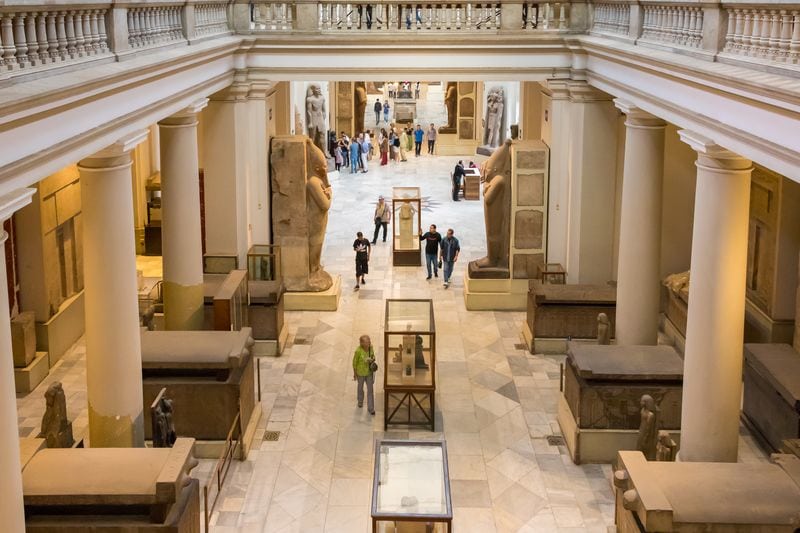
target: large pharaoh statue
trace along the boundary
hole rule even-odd
[[[309,141],[306,149],[307,165],[307,181],[306,186],[307,200],[306,204],[309,228],[309,283],[312,289],[318,291],[328,289],[332,284],[332,277],[321,267],[321,255],[327,226],[328,214],[331,204],[331,188],[327,175],[327,159],[323,151]]]
[[[487,245],[487,256],[469,263],[469,275],[473,278],[509,278],[510,223],[511,211],[511,178],[512,174],[511,151],[512,140],[507,140],[496,149],[488,160],[483,163],[482,172],[485,179],[484,188],[484,211]]]
[[[446,127],[442,127],[439,131],[443,133],[455,133],[457,130],[457,109],[458,91],[456,82],[448,82],[446,89],[444,101],[447,112],[448,119]]]
[[[365,121],[365,112],[367,104],[367,94],[364,82],[355,82],[354,93],[354,129],[351,133],[354,137],[365,130],[364,119]]]
[[[503,87],[492,87],[487,95],[487,105],[484,136],[484,145],[492,148],[496,147],[503,141],[502,137],[505,130],[504,117],[505,98]]]
[[[326,109],[325,100],[320,85],[313,84],[308,87],[306,97],[306,120],[308,135],[311,139],[314,145],[323,150],[323,155],[326,151]]]

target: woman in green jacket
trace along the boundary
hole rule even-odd
[[[362,335],[359,340],[359,346],[356,348],[353,359],[353,375],[354,381],[357,381],[357,404],[360,409],[363,405],[364,397],[364,386],[366,383],[367,393],[367,403],[368,411],[371,415],[375,415],[374,400],[374,373],[371,368],[371,364],[375,359],[370,337],[367,335]]]

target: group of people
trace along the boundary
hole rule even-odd
[[[368,172],[368,162],[373,158],[375,150],[374,139],[378,149],[381,167],[391,162],[407,162],[406,154],[414,149],[416,158],[421,155],[423,143],[427,140],[428,154],[433,155],[438,134],[434,124],[430,124],[428,131],[423,130],[421,125],[417,123],[416,128],[398,126],[390,123],[389,128],[381,128],[376,136],[370,129],[360,133],[352,139],[345,132],[341,132],[338,139],[332,133],[331,142],[331,150],[337,171],[350,167],[350,173]]]
[[[459,201],[459,192],[463,186],[463,182],[466,172],[463,160],[459,160],[456,165],[452,174],[452,197],[453,201]],[[477,165],[473,161],[469,161],[469,169],[476,169]]]

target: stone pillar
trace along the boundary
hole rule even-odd
[[[617,281],[616,342],[621,345],[656,345],[658,337],[658,320],[660,309],[660,261],[663,175],[664,163],[664,141],[666,122],[645,112],[628,102],[617,99],[615,104],[627,117],[622,194]]]
[[[693,132],[682,130],[678,135],[697,152],[697,179],[691,261],[691,276],[684,367],[683,398],[680,459],[684,461],[736,462],[739,436],[739,416],[742,386],[743,344],[750,182],[752,166],[750,161],[717,145],[713,141]]]
[[[204,299],[203,292],[203,265],[201,233],[197,130],[197,113],[205,107],[207,100],[203,99],[181,112],[159,122],[162,200],[163,296],[166,330],[196,330],[202,328]]]
[[[569,133],[570,123],[569,114],[570,106],[568,80],[549,80],[542,85],[541,102],[542,106],[540,127],[541,139],[550,147],[550,166],[549,189],[547,254],[548,262],[559,263],[566,267],[567,260],[569,201]]]
[[[134,234],[131,158],[131,150],[146,137],[148,132],[144,131],[119,142],[79,162],[83,222],[86,342],[86,371],[90,440],[91,447],[139,447],[144,445],[140,339]]]
[[[274,88],[270,82],[265,84],[254,84],[248,94],[247,104],[249,109],[249,133],[247,137],[250,147],[249,153],[251,157],[249,163],[250,170],[247,174],[247,190],[248,212],[247,222],[248,230],[248,247],[253,244],[267,244],[271,243],[270,218],[270,189],[268,165],[269,149],[268,135],[267,94]]]
[[[0,264],[0,355],[0,430],[0,495],[0,523],[5,531],[20,532],[25,531],[25,525],[19,442],[18,418],[13,367],[8,292],[6,263],[4,259]],[[23,189],[0,198],[0,224],[11,217],[13,213],[30,202],[35,189]],[[4,246],[8,235],[0,228],[0,245]]]

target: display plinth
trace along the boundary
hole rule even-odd
[[[615,496],[615,520],[618,533],[677,532],[719,532],[754,533],[758,532],[787,533],[796,532],[800,499],[800,458],[786,455],[773,455],[770,463],[737,463],[661,462],[647,461],[642,453],[637,451],[620,451],[616,459],[617,466],[614,474]]]
[[[611,463],[620,449],[636,449],[640,417],[640,398],[646,394],[652,397],[659,410],[655,428],[669,431],[675,441],[679,441],[682,394],[683,361],[671,346],[627,346],[582,344],[570,342],[564,372],[563,392],[559,400],[557,419],[572,459],[576,464],[591,463]]]
[[[391,424],[428,427],[435,432],[436,349],[435,344],[435,328],[432,300],[391,300],[386,300],[383,367],[384,371],[384,430]]]
[[[37,351],[33,360],[26,366],[22,368],[14,368],[15,389],[17,393],[29,393],[39,385],[48,375],[50,366],[49,363],[48,352]]]
[[[421,193],[419,187],[393,187],[392,210],[392,229],[393,239],[392,243],[393,255],[393,266],[422,266],[421,251],[421,244],[419,238],[421,223]]]
[[[437,137],[436,148],[437,155],[454,156],[462,155],[468,157],[476,153],[476,150],[479,144],[479,140],[469,139],[459,139],[457,133],[442,133],[440,132]]]
[[[528,281],[517,279],[476,279],[470,278],[468,270],[464,275],[464,297],[466,309],[471,310],[497,310],[522,311],[526,309],[526,305]]]
[[[332,287],[324,291],[314,292],[286,292],[283,297],[284,303],[284,309],[287,311],[337,311],[338,305],[341,294],[341,277],[334,274]]]

